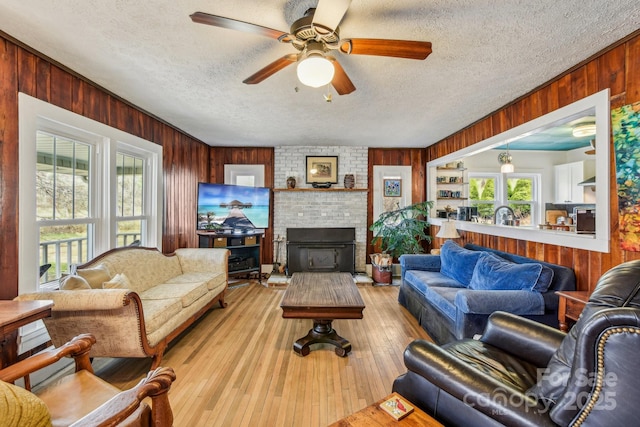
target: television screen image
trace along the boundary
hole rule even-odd
[[[231,229],[240,230],[261,229],[268,228],[269,222],[270,188],[207,183],[198,183],[197,219],[197,230]]]

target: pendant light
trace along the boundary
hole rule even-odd
[[[501,152],[498,156],[498,161],[501,166],[500,170],[502,174],[503,173],[514,173],[514,166],[512,162],[512,157],[509,151],[509,145],[507,142],[507,147],[506,152]]]

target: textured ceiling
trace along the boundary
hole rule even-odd
[[[334,91],[331,104],[323,99],[327,89],[312,89],[298,84],[293,65],[256,85],[245,85],[241,81],[284,54],[295,53],[293,47],[262,36],[193,23],[188,16],[197,10],[288,32],[290,24],[316,4],[315,0],[238,1],[60,0],[3,0],[0,4],[0,29],[134,104],[212,146],[350,145],[384,147],[422,147],[430,145],[479,119],[640,28],[640,8],[637,0],[525,0],[498,2],[494,0],[397,0],[353,0],[340,28],[342,38],[383,38],[432,41],[433,53],[423,61],[372,56],[339,54],[338,59],[358,90],[348,95],[338,96]]]

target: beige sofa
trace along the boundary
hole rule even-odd
[[[61,290],[24,294],[15,299],[22,300],[46,299],[54,301],[52,316],[44,321],[53,343],[57,348],[81,333],[92,333],[96,338],[96,343],[91,350],[90,357],[153,357],[152,370],[159,366],[165,349],[170,342],[218,302],[221,307],[225,307],[224,296],[228,283],[228,250],[211,248],[195,249],[179,249],[170,255],[164,255],[154,248],[128,247],[110,250],[90,262],[77,267],[77,275],[69,278],[62,283]],[[78,286],[66,286],[74,281],[83,282]]]

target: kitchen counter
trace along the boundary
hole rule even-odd
[[[455,221],[457,231],[467,231],[522,240],[537,242],[600,252],[609,252],[609,235],[608,230],[603,230],[602,234],[580,234],[569,231],[549,229],[550,230],[541,230],[533,226],[511,226],[491,224],[486,224],[464,221]],[[431,224],[438,226],[445,220],[438,218],[429,218]]]

